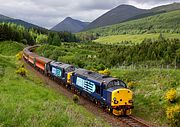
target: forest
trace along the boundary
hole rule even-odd
[[[172,39],[164,38],[163,34],[159,34],[159,36],[156,40],[148,38],[143,40],[142,43],[128,45],[122,44],[100,44],[95,42],[91,42],[92,36],[80,37],[76,37],[78,36],[67,32],[58,32],[46,31],[46,32],[34,29],[26,29],[22,26],[11,23],[0,23],[0,41],[6,41],[8,40],[20,42],[24,44],[32,45],[37,43],[40,44],[46,44],[39,48],[37,51],[39,54],[52,59],[61,61],[67,63],[75,64],[79,67],[83,67],[88,69],[97,70],[104,68],[118,67],[123,65],[127,66],[132,65],[145,65],[152,66],[167,65],[175,67],[179,67],[180,61],[180,40],[171,38]],[[78,42],[82,42],[84,37],[84,43],[76,43]]]
[[[160,34],[158,39],[157,40],[145,39],[142,43],[129,45],[102,44],[91,42],[93,43],[61,43],[61,45],[57,47],[56,46],[48,45],[44,45],[37,49],[37,53],[46,57],[63,62],[77,65],[79,67],[85,68],[93,70],[100,70],[104,68],[108,68],[122,66],[122,65],[127,66],[134,64],[133,65],[153,66],[168,65],[174,67],[179,67],[180,63],[180,40],[178,39],[166,39]]]
[[[12,23],[0,23],[0,41],[8,41],[6,40],[16,41],[24,44],[33,45],[37,43],[40,44],[49,43],[47,44],[59,45],[60,42],[77,42],[81,41],[74,35],[68,32],[59,32],[47,31],[36,28],[32,28],[28,29],[23,26]]]

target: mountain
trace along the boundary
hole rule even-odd
[[[151,9],[151,11],[156,12],[163,12],[161,11],[167,12],[176,10],[180,10],[180,3],[171,3],[173,4],[164,5],[156,7]]]
[[[27,22],[19,19],[10,18],[10,17],[2,15],[1,13],[0,15],[0,22],[9,22],[24,26],[26,28],[35,28],[45,30],[47,29],[41,27]]]
[[[61,22],[52,28],[51,30],[56,31],[66,31],[74,33],[78,32],[85,28],[89,23],[88,22],[84,22],[77,20],[70,18],[72,17],[68,17]]]
[[[172,11],[176,10],[180,10],[180,3],[173,3],[171,4],[159,6],[151,9],[140,9],[130,5],[121,5],[109,11],[98,18],[91,23],[84,29],[82,30],[84,31],[95,28],[111,25],[116,24],[123,22],[146,17],[151,16],[158,14]]]
[[[0,14],[0,20],[6,20],[11,19],[11,18]]]
[[[179,25],[180,17],[180,10],[174,10],[176,11],[171,11],[164,13],[160,13],[155,15],[142,18],[134,20],[124,22],[112,25],[102,27],[94,29],[89,30],[84,32],[78,33],[81,34],[94,34],[98,33],[98,36],[107,36],[111,35],[130,34],[134,34],[153,33],[180,33],[180,23]]]
[[[94,28],[110,25],[122,22],[128,19],[138,15],[143,14],[147,12],[148,11],[144,9],[140,9],[130,5],[121,5],[109,11],[98,18],[88,25],[84,30],[92,29]]]

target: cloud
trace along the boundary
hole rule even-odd
[[[180,0],[129,0],[0,0],[1,5],[0,6],[0,14],[3,14],[10,17],[21,19],[34,24],[48,28],[52,27],[61,21],[65,18],[69,16],[73,18],[79,19],[83,21],[92,21],[104,13],[113,8],[121,4],[128,4],[133,5],[140,8],[150,8],[159,5],[176,2],[180,2]]]

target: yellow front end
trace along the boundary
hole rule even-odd
[[[70,84],[71,84],[71,77],[73,72],[69,72],[67,75],[67,83]]]
[[[131,110],[133,107],[132,95],[132,91],[128,89],[124,88],[119,88],[121,89],[117,89],[113,91],[112,90],[111,102],[111,106],[113,109],[113,114],[118,116],[121,115],[129,115],[131,114]]]

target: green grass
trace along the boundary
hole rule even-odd
[[[134,105],[133,114],[142,118],[150,122],[152,122],[160,125],[163,126],[167,124],[166,113],[166,108],[171,105],[166,101],[165,96],[165,94],[169,89],[174,88],[178,91],[177,92],[176,104],[180,104],[180,70],[168,69],[121,69],[115,68],[110,71],[112,71],[112,75],[124,80],[127,83],[131,81],[137,82],[136,83],[132,89],[134,93]]]
[[[74,103],[74,102],[63,95],[60,94],[54,90],[43,84],[43,82],[31,72],[29,70],[27,77],[22,77],[16,74],[15,72],[17,68],[21,63],[17,61],[16,62],[15,53],[20,52],[17,50],[12,53],[8,50],[7,54],[14,54],[11,56],[5,55],[5,51],[3,56],[1,53],[0,57],[1,61],[0,62],[0,126],[5,127],[18,126],[23,127],[21,126],[34,127],[34,126],[41,127],[51,126],[66,127],[70,127],[75,126],[79,127],[84,126],[109,126],[108,124],[98,117],[89,112],[83,107]]]
[[[131,43],[127,43],[127,44],[131,44],[133,43],[134,44],[140,43],[145,39],[150,39],[157,40],[160,34],[159,33],[156,33],[152,34],[139,34],[133,35],[129,34],[121,35],[115,35],[103,37],[97,38],[99,39],[94,40],[94,42],[106,44],[126,44],[126,43],[126,41],[131,42]],[[162,34],[164,38],[172,39],[175,38],[180,39],[180,34],[172,34],[168,33],[164,33]]]
[[[13,55],[14,55],[18,53],[20,50],[21,52],[24,46],[23,44],[17,42],[11,41],[2,41],[4,42],[0,42],[0,54],[3,55],[10,55],[8,56]]]

